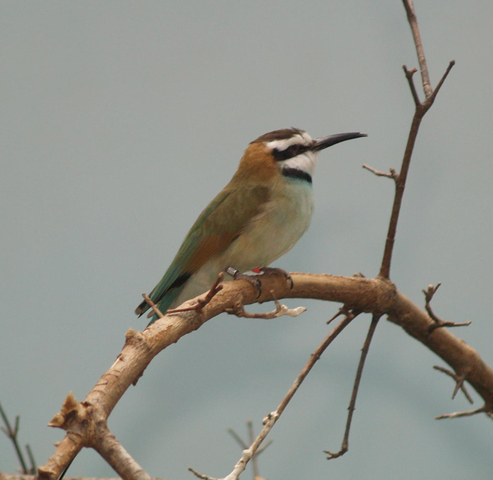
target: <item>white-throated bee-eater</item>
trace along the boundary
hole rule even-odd
[[[309,227],[313,210],[312,176],[319,151],[343,141],[367,136],[358,132],[344,133],[313,139],[304,131],[294,128],[289,128],[266,133],[249,144],[232,179],[202,212],[188,233],[173,261],[162,278],[149,296],[163,314],[168,310],[205,292],[212,287],[220,273],[231,267],[242,273],[258,267],[266,267],[291,249]],[[144,300],[135,311],[140,316],[150,308]],[[155,314],[150,323],[157,319]]]

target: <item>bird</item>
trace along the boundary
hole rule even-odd
[[[341,133],[313,139],[309,134],[299,128],[285,128],[266,133],[253,140],[247,147],[231,180],[201,213],[189,231],[168,269],[148,296],[163,314],[186,301],[206,292],[213,286],[221,272],[231,269],[242,274],[269,265],[290,250],[307,230],[310,224],[314,207],[312,179],[319,152],[340,142],[368,136],[359,132]],[[141,317],[150,307],[145,299],[134,312]],[[151,325],[159,317],[151,311],[149,315]]]

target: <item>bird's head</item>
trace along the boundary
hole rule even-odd
[[[259,137],[250,143],[240,163],[238,170],[239,174],[260,180],[268,181],[279,174],[288,177],[297,178],[311,182],[311,178],[317,161],[318,152],[328,147],[347,140],[367,136],[366,134],[355,132],[336,134],[314,139],[305,131],[295,128],[289,128],[269,132]]]

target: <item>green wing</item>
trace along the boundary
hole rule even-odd
[[[150,294],[150,298],[154,303],[159,304],[160,310],[164,313],[183,290],[186,280],[216,254],[225,250],[230,244],[242,231],[252,218],[259,214],[262,207],[269,199],[269,189],[265,186],[244,186],[236,187],[229,185],[216,196],[200,215],[188,233],[174,259],[163,277]],[[141,315],[150,308],[144,300],[136,310],[136,314]]]

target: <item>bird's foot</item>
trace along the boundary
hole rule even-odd
[[[259,298],[262,292],[261,286],[261,282],[256,275],[250,275],[242,273],[238,270],[231,266],[226,268],[225,272],[236,280],[240,279],[244,279],[248,281],[255,289],[258,293],[256,298]],[[259,272],[254,272],[257,273]]]
[[[286,280],[290,283],[291,287],[290,286],[291,290],[294,286],[294,284],[292,278],[288,272],[283,269],[279,268],[265,267],[261,267],[263,268],[257,268],[253,270],[256,273],[260,273],[260,272],[265,275],[280,275],[284,276]]]
[[[260,267],[252,269],[254,275],[242,273],[233,267],[230,266],[225,270],[227,274],[231,276],[235,279],[244,279],[248,281],[256,289],[258,293],[257,298],[259,298],[262,292],[262,286],[261,282],[259,278],[263,275],[282,275],[290,284],[291,290],[294,286],[293,280],[288,272],[282,269],[278,268],[264,267]]]

